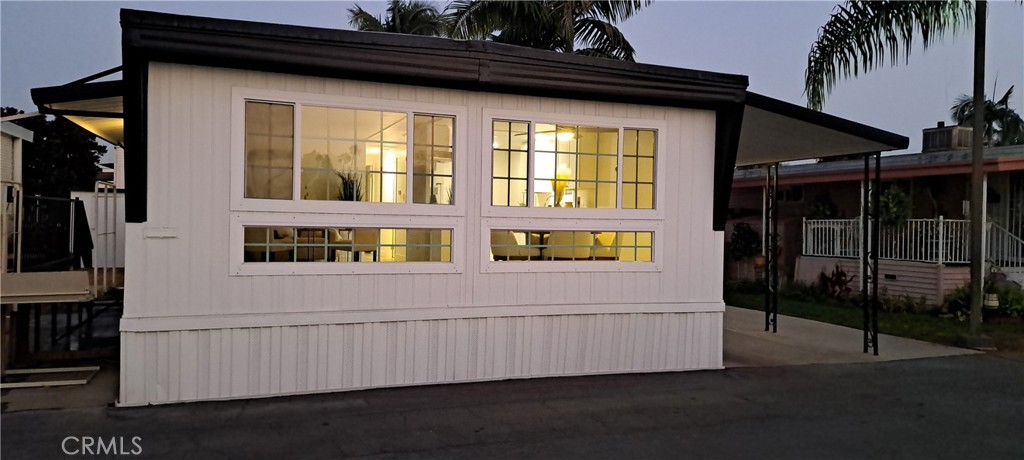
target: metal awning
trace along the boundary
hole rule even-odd
[[[31,90],[32,99],[42,113],[62,116],[99,137],[115,145],[124,146],[124,116],[123,101],[124,89],[122,80],[93,82],[93,80],[121,71],[120,66],[61,86],[37,88]]]
[[[907,137],[754,93],[748,92],[744,111],[736,162],[736,166],[771,164],[788,161],[888,151],[908,148],[909,141]]]

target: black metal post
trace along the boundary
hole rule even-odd
[[[772,281],[772,297],[771,308],[772,332],[777,333],[778,316],[779,278],[779,269],[778,265],[780,254],[778,246],[779,244],[779,234],[778,227],[779,223],[778,208],[778,182],[779,164],[777,163],[772,166],[772,230],[771,241],[772,259],[771,263]]]
[[[71,331],[72,327],[72,308],[69,304],[65,310],[65,332]],[[71,352],[71,337],[69,334],[66,340],[67,340],[66,350]]]
[[[765,331],[777,332],[778,292],[779,287],[778,266],[778,250],[777,246],[778,222],[777,213],[778,163],[768,166],[766,173],[765,194],[765,200],[764,205],[766,222],[764,227],[765,269]]]
[[[50,311],[50,332],[51,330],[50,342],[51,350],[56,350],[57,326],[57,317],[56,310],[54,304],[50,303],[48,307]]]
[[[41,319],[42,315],[40,306],[36,306],[36,307],[32,309],[34,313],[34,334],[33,341],[34,347],[32,351],[36,352],[40,351],[41,347]]]
[[[871,300],[871,342],[874,355],[879,355],[878,331],[879,289],[878,262],[878,258],[880,250],[880,208],[881,178],[880,174],[881,166],[880,160],[881,154],[879,151],[875,156],[874,184],[872,188],[872,203],[874,211],[872,226],[872,237],[871,266],[872,270],[871,277],[871,287],[872,291]]]
[[[861,225],[861,293],[863,320],[863,352],[867,354],[869,346],[869,333],[868,329],[869,319],[869,255],[870,237],[869,230],[872,221],[871,202],[870,161],[869,163],[870,156],[865,154],[864,160],[862,196]]]

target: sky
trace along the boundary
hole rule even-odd
[[[803,80],[808,50],[838,2],[828,1],[775,2],[708,2],[659,0],[619,26],[637,51],[637,62],[750,76],[749,90],[803,106]],[[28,112],[35,111],[29,93],[30,88],[59,85],[120,65],[120,33],[118,9],[128,8],[212,17],[334,28],[349,28],[347,10],[353,2],[182,2],[160,1],[138,2],[24,2],[0,0],[0,105],[17,107]],[[973,29],[947,36],[927,50],[916,44],[908,63],[885,67],[852,79],[841,80],[825,102],[824,112],[910,137],[910,147],[902,153],[920,152],[921,130],[949,119],[949,109],[958,95],[972,92]],[[1024,115],[1024,6],[1015,1],[994,1],[989,4],[985,93],[991,95],[994,84],[998,98],[1012,85],[1016,86],[1011,107]],[[382,2],[356,2],[371,12],[382,12],[386,5]]]

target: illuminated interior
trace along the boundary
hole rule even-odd
[[[551,261],[558,260],[591,261],[653,262],[653,232],[615,231],[589,231],[498,229],[491,231],[491,261]]]
[[[628,128],[624,129],[538,123],[534,127],[533,145],[530,145],[530,122],[495,120],[492,124],[492,206],[520,206],[574,208],[615,208],[619,206],[619,162],[621,157],[624,171],[621,179],[622,209],[650,209],[654,208],[656,131]],[[529,167],[533,177],[531,186],[527,187]],[[620,132],[623,138],[621,156],[619,150]]]
[[[452,262],[452,229],[371,228],[363,227],[336,228],[312,227],[244,227],[244,262]]]

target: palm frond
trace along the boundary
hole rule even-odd
[[[885,64],[897,65],[901,56],[906,63],[912,51],[915,37],[919,35],[925,48],[938,40],[947,32],[956,32],[961,28],[969,25],[973,18],[973,3],[967,0],[903,1],[890,0],[882,1],[869,1],[849,0],[845,4],[837,6],[827,23],[819,29],[818,37],[808,55],[805,77],[805,92],[809,109],[820,110],[825,98],[840,78],[848,78],[872,70]]]
[[[1011,86],[998,101],[994,102],[983,95],[984,105],[984,128],[983,137],[986,145],[996,146],[1024,144],[1024,121],[1018,113],[1010,107],[1010,101],[1015,87]],[[972,126],[975,112],[973,97],[966,95],[961,95],[954,101],[954,105],[950,109],[951,119],[961,126]]]
[[[349,24],[357,30],[362,31],[367,31],[382,32],[386,30],[380,17],[375,16],[365,10],[357,4],[348,9],[349,17]]]
[[[614,25],[596,18],[578,18],[575,27],[576,40],[590,50],[600,50],[604,56],[619,60],[634,61],[635,51],[622,32]]]
[[[547,6],[546,2],[536,1],[492,0],[453,0],[446,9],[445,13],[449,18],[448,37],[459,39],[485,39],[506,28],[511,24],[517,24],[521,29],[531,24],[535,27],[546,27],[550,23],[551,15]]]
[[[389,32],[417,35],[438,36],[445,32],[445,21],[436,7],[430,3],[416,0],[408,1],[393,0],[388,9],[388,20],[386,25]]]
[[[595,16],[608,22],[615,23],[623,21],[631,17],[645,7],[650,6],[654,0],[606,0],[604,1],[591,1],[589,9]]]

